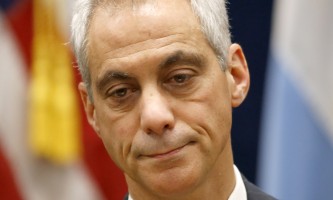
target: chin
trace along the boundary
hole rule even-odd
[[[151,178],[148,184],[149,188],[151,188],[153,193],[158,194],[162,196],[178,196],[185,195],[189,193],[195,189],[199,184],[201,179],[197,172],[190,169],[188,169],[193,167],[191,167],[183,169],[179,169],[175,168],[167,170]]]

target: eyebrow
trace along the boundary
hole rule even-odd
[[[180,50],[177,51],[171,54],[163,61],[157,67],[161,70],[165,70],[175,65],[187,65],[196,66],[201,68],[204,65],[205,61],[205,57],[202,55],[197,53],[187,52]],[[113,70],[110,70],[105,73],[104,73],[102,77],[97,80],[96,86],[98,91],[102,92],[107,85],[111,82],[119,80],[124,80],[135,79],[127,73],[125,72]]]
[[[103,91],[104,89],[110,82],[118,80],[122,80],[133,79],[133,77],[129,76],[129,74],[124,72],[112,70],[110,70],[103,74],[103,76],[99,79],[97,81],[96,86],[98,90],[99,91]]]
[[[202,67],[204,64],[206,59],[205,58],[203,55],[196,53],[189,52],[185,52],[181,50],[175,52],[166,58],[163,62],[159,64],[159,68],[162,70],[171,66],[178,65],[189,65],[193,66]]]

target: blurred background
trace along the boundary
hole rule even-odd
[[[247,58],[251,76],[251,85],[249,95],[242,106],[234,110],[232,137],[235,163],[243,174],[266,191],[280,199],[306,200],[315,199],[333,199],[333,193],[333,22],[333,0],[293,0],[259,0],[255,1],[233,0],[229,5],[232,40],[242,45]],[[73,199],[122,199],[126,191],[123,175],[113,164],[106,153],[100,140],[86,122],[76,87],[80,79],[68,42],[71,13],[73,1],[59,0],[0,0],[0,199],[20,200]]]

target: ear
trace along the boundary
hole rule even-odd
[[[248,67],[245,56],[244,57],[243,51],[240,45],[236,44],[232,44],[229,49],[228,60],[228,70],[230,75],[230,83],[231,99],[232,107],[237,107],[243,102],[247,95],[249,89],[250,83],[250,77]]]
[[[78,86],[79,91],[80,93],[81,99],[83,103],[86,116],[89,123],[97,134],[99,135],[99,129],[96,117],[95,105],[94,104],[89,97],[88,92],[86,85],[82,82],[80,82]]]

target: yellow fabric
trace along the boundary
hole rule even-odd
[[[34,0],[34,13],[33,18],[34,22],[33,57],[30,92],[29,113],[29,140],[33,151],[37,156],[57,164],[65,164],[77,159],[81,152],[80,127],[80,118],[74,78],[71,62],[71,55],[69,51],[57,29],[57,25],[55,15],[55,0]]]

